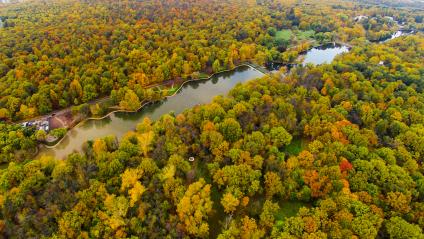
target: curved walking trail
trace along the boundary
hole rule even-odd
[[[171,95],[166,96],[159,100],[160,101],[164,100],[170,97],[177,95],[184,85],[190,82],[205,80],[209,80],[211,78],[216,75],[235,70],[235,69],[243,66],[247,66],[259,71],[264,74],[269,74],[269,73],[265,68],[265,70],[260,68],[256,65],[249,63],[243,63],[231,69],[225,70],[218,72],[212,74],[207,77],[195,79],[188,80],[183,82],[175,92]],[[138,109],[133,111],[120,109],[112,111],[103,116],[99,117],[90,117],[86,118],[78,123],[74,126],[72,128],[78,127],[79,126],[87,121],[94,120],[101,120],[106,118],[115,113],[121,112],[124,113],[134,113],[139,111],[145,107],[147,105],[153,103],[153,101],[147,100],[148,101],[144,101]],[[44,145],[44,147],[51,149],[56,147],[59,143],[60,144],[65,137],[62,137],[58,142],[53,145]],[[66,124],[58,118],[58,121],[59,119],[64,126]]]
[[[166,97],[162,100],[155,102],[145,101],[137,111],[116,110],[102,117],[93,117],[83,120],[74,127],[58,142],[52,146],[43,146],[40,150],[39,156],[44,155],[50,155],[61,158],[75,151],[81,151],[84,142],[97,138],[112,135],[120,138],[127,132],[135,129],[136,124],[141,121],[143,117],[149,117],[154,120],[159,118],[163,115],[173,111],[179,113],[186,109],[196,105],[210,102],[215,95],[224,95],[238,83],[242,83],[262,76],[265,74],[263,69],[256,69],[250,64],[244,63],[232,69],[213,74],[207,78],[189,80],[183,83],[174,94]]]
[[[243,63],[231,69],[215,73],[206,78],[194,79],[183,82],[173,94],[165,97],[158,102],[145,101],[137,111],[117,110],[113,111],[102,117],[93,117],[85,119],[76,125],[60,140],[55,145],[51,146],[45,145],[40,151],[40,155],[50,155],[61,158],[75,151],[81,151],[83,147],[83,143],[93,139],[113,135],[120,138],[128,131],[134,130],[135,126],[143,117],[149,117],[154,120],[159,118],[163,115],[173,111],[179,113],[198,104],[210,102],[214,96],[225,94],[237,84],[252,79],[257,78],[269,73],[264,67],[249,63]],[[314,47],[308,51],[311,55],[309,62],[315,64],[321,64],[327,62],[331,62],[334,57],[341,53],[346,52],[350,49],[350,45],[344,43],[340,45],[333,43],[333,47],[326,48]]]

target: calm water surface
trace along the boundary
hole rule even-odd
[[[160,102],[149,105],[144,107],[139,111],[135,113],[127,113],[119,112],[113,113],[109,116],[101,120],[89,120],[71,129],[60,144],[51,149],[43,147],[40,151],[40,155],[50,155],[59,158],[63,158],[67,155],[75,151],[81,151],[83,146],[84,142],[98,138],[104,137],[110,135],[114,135],[120,138],[127,132],[135,129],[135,126],[145,117],[149,117],[153,120],[157,120],[161,116],[170,112],[180,113],[184,110],[199,104],[204,104],[210,102],[214,96],[221,95],[226,95],[237,83],[241,83],[263,76],[263,74],[253,68],[246,66],[240,66],[234,70],[216,75],[207,80],[195,81],[186,83],[177,95],[168,98]]]
[[[221,95],[226,95],[237,83],[241,83],[263,76],[263,73],[251,67],[245,66],[240,66],[234,70],[216,75],[207,80],[195,81],[186,83],[176,95],[159,102],[144,107],[139,111],[135,113],[130,113],[116,112],[101,120],[89,120],[70,130],[60,144],[51,149],[43,147],[40,151],[39,156],[44,155],[50,155],[61,159],[73,152],[81,151],[85,142],[91,140],[111,135],[114,135],[120,138],[127,132],[135,129],[136,126],[145,116],[155,120],[172,111],[178,114],[187,109],[199,104],[204,104],[210,102],[214,96]],[[338,45],[331,44],[323,47],[317,47],[310,50],[306,53],[304,63],[321,64],[331,62],[335,56],[349,50],[347,47]]]
[[[338,55],[342,53],[350,51],[348,50],[350,49],[346,46],[342,46],[337,44],[328,44],[330,45],[326,45],[312,48],[312,49],[307,52],[303,62],[303,66],[304,65],[311,63],[317,65],[327,63],[331,63],[334,58]]]
[[[399,37],[401,36],[413,34],[415,32],[413,31],[407,31],[403,30],[399,30],[397,31],[391,35],[391,37],[387,39],[380,41],[379,42],[379,43],[383,43]]]

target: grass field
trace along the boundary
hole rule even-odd
[[[308,204],[302,202],[296,201],[284,201],[280,203],[279,202],[280,209],[275,216],[276,220],[283,220],[286,218],[290,217],[295,216],[301,207],[308,207]]]
[[[178,87],[176,87],[172,86],[172,87],[168,89],[168,95],[173,95],[178,89]]]
[[[208,235],[212,238],[216,238],[219,235],[221,231],[222,223],[224,222],[227,215],[224,211],[224,209],[221,203],[220,202],[221,195],[217,188],[212,186],[211,191],[211,199],[213,202],[213,213],[209,216],[208,221],[210,229],[210,235]]]
[[[291,143],[285,147],[285,152],[290,155],[297,155],[303,150],[306,145],[306,140],[297,138],[299,139],[293,139]]]
[[[277,31],[276,36],[275,35],[276,39],[277,39],[290,40],[290,39],[292,35],[292,31],[290,30],[279,30],[281,31]]]
[[[206,73],[202,72],[201,71],[198,78],[201,79],[205,78],[209,78],[210,75]]]
[[[298,31],[296,35],[299,40],[307,40],[312,38],[315,33],[313,30],[310,30],[306,31]]]
[[[294,33],[295,35],[295,37],[299,40],[308,40],[312,38],[315,33],[313,30],[303,31],[295,31],[284,29],[286,30],[283,30],[277,31],[275,38],[277,39],[281,39],[289,41],[291,38]]]

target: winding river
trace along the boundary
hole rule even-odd
[[[60,143],[55,148],[49,148],[43,147],[40,151],[39,155],[50,155],[60,159],[75,151],[81,151],[86,141],[111,135],[114,135],[120,138],[127,132],[135,129],[136,124],[141,121],[144,117],[149,117],[153,120],[157,120],[161,116],[172,111],[176,113],[179,113],[196,105],[210,102],[215,95],[224,95],[238,83],[242,83],[265,75],[254,68],[247,66],[240,66],[233,70],[215,75],[208,79],[188,82],[184,85],[176,95],[168,98],[156,103],[147,105],[137,112],[133,113],[116,112],[101,120],[88,120],[71,129]]]
[[[115,135],[119,138],[129,131],[134,130],[136,125],[145,117],[150,117],[153,121],[159,118],[163,115],[172,111],[177,114],[196,105],[210,102],[215,95],[226,95],[236,84],[242,83],[265,75],[251,66],[240,66],[233,70],[217,74],[208,79],[188,82],[184,84],[180,90],[175,96],[167,98],[159,102],[145,106],[140,111],[132,113],[116,112],[100,120],[88,120],[71,129],[59,144],[53,148],[41,147],[38,156],[50,155],[62,160],[67,155],[73,152],[82,151],[84,143],[87,141],[111,135]],[[348,47],[336,44],[329,44],[322,46],[313,48],[306,52],[303,65],[310,63],[315,64],[329,63],[339,54],[349,51]],[[391,39],[404,35],[404,32],[395,32]],[[277,67],[276,64],[271,66]]]

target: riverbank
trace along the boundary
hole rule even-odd
[[[223,78],[234,77],[234,71],[239,67],[245,66],[263,74],[268,74],[271,72],[264,67],[249,62],[245,62],[233,68],[214,73],[205,77],[195,79],[191,79],[183,82],[178,86],[176,90],[172,90],[172,94],[164,96],[159,102],[157,99],[143,101],[140,108],[135,111],[122,110],[122,109],[113,110],[102,116],[98,117],[88,117],[83,119],[72,127],[66,135],[53,145],[41,147],[48,149],[49,154],[54,156],[61,155],[63,157],[69,153],[82,150],[82,142],[86,142],[95,138],[104,137],[108,135],[116,135],[119,139],[124,133],[134,129],[136,124],[144,117],[148,117],[152,116],[157,119],[162,115],[174,111],[181,112],[184,107],[190,107],[210,101],[215,95],[224,94],[228,91],[221,92],[222,89],[208,90],[208,91],[196,90],[199,85],[205,84],[204,82],[192,87],[191,97],[183,93],[175,100],[170,104],[167,100],[178,94],[184,86],[191,82],[208,81],[213,77],[219,74],[223,74],[228,71],[232,73],[216,78]],[[234,80],[220,80],[227,83],[219,83],[223,89],[229,90],[233,87],[229,87]],[[190,99],[194,97],[204,97],[205,94],[211,97],[206,101]],[[142,108],[148,108],[145,110],[141,111]],[[162,104],[168,106],[161,107]],[[342,44],[347,47],[347,44]],[[218,81],[217,79],[212,81]],[[47,150],[41,150],[44,152]],[[195,104],[190,103],[195,102]]]
[[[270,71],[263,66],[258,65],[250,62],[244,62],[230,69],[224,70],[211,74],[206,77],[196,78],[198,79],[192,79],[182,82],[175,91],[173,91],[171,95],[167,95],[159,100],[162,101],[174,96],[178,94],[183,87],[188,83],[197,81],[208,80],[217,75],[233,71],[238,68],[244,66],[250,67],[255,70],[264,74],[270,74]],[[78,127],[82,125],[88,121],[101,121],[117,113],[134,113],[139,111],[148,105],[158,101],[157,99],[153,100],[149,99],[142,102],[141,106],[137,110],[133,111],[120,109],[113,110],[102,116],[96,117],[88,117],[81,120],[81,121],[74,125],[70,129]],[[54,149],[64,141],[66,137],[59,139],[55,144],[51,145],[44,145],[45,148],[50,149]],[[320,46],[326,46],[329,44],[327,43]],[[330,58],[332,58],[337,54],[333,54]],[[314,46],[310,50],[315,48],[318,46]],[[199,94],[199,92],[195,92],[195,94]],[[331,45],[334,47],[337,45]],[[280,65],[279,67],[283,66],[285,65]],[[174,107],[178,109],[178,106]],[[336,43],[331,43],[334,44]],[[175,109],[170,109],[173,110]]]
[[[165,96],[158,100],[147,100],[143,101],[141,105],[138,109],[133,111],[121,109],[113,110],[102,116],[96,117],[88,117],[81,120],[81,121],[74,125],[69,130],[73,128],[78,127],[82,125],[88,121],[98,121],[103,120],[107,118],[116,113],[134,113],[138,112],[147,106],[156,102],[164,101],[169,98],[173,97],[178,94],[185,85],[189,83],[194,82],[209,80],[214,77],[221,74],[234,71],[238,68],[245,66],[245,67],[249,67],[265,75],[271,73],[267,69],[263,67],[253,63],[245,62],[234,67],[230,69],[224,70],[211,74],[206,77],[203,77],[194,79],[190,79],[185,81],[181,83],[175,91],[170,95]],[[43,144],[43,148],[44,147],[48,149],[53,149],[62,143],[66,135],[57,141],[54,145],[49,145]],[[70,132],[68,131],[67,135]]]
[[[98,117],[92,120],[87,119],[82,123],[68,131],[67,135],[54,147],[40,147],[40,154],[36,157],[45,156],[50,156],[59,159],[64,159],[68,155],[74,152],[81,152],[90,147],[90,143],[95,139],[114,135],[113,136],[119,139],[123,137],[127,132],[135,130],[137,124],[147,117],[154,121],[159,119],[164,115],[169,113],[178,114],[188,109],[211,102],[216,95],[225,95],[238,84],[264,76],[264,74],[251,66],[245,64],[236,68],[227,70],[218,74],[214,74],[211,78],[207,78],[192,80],[179,87],[178,93],[169,96],[160,101],[144,102],[142,109],[136,112],[128,112],[120,110],[110,113],[105,117]]]
[[[51,125],[50,129],[61,128],[71,129],[77,125],[82,120],[86,119],[86,116],[76,116],[72,115],[71,108],[75,106],[70,106],[63,109],[59,109],[51,112],[47,114],[13,122],[9,122],[11,123],[20,124],[24,122],[33,121],[49,121],[50,125]],[[249,65],[259,71],[265,74],[269,74],[270,71],[265,67],[251,62],[244,62],[239,64],[233,68],[220,71],[209,75],[205,77],[201,77],[196,80],[200,80],[207,79],[216,74],[222,73],[223,72],[230,71],[239,66],[245,65]],[[149,89],[159,87],[164,87],[172,85],[176,83],[180,85],[184,84],[187,81],[181,81],[180,83],[178,79],[172,79],[159,83],[151,84],[144,87],[144,89]],[[322,46],[333,42],[319,42],[315,40],[310,40],[289,48],[287,50],[296,48],[305,43],[310,44],[307,50],[299,52],[300,55],[315,47]],[[110,96],[105,96],[98,99],[92,101],[86,102],[89,106],[93,106],[97,104],[103,104],[110,100]],[[296,64],[300,59],[296,59],[295,63],[291,63],[273,62],[282,65],[287,65]],[[344,45],[351,47],[348,43],[344,43],[336,42],[337,44]],[[108,111],[107,115],[108,114],[113,111]],[[206,73],[200,73],[203,74],[208,74]]]

